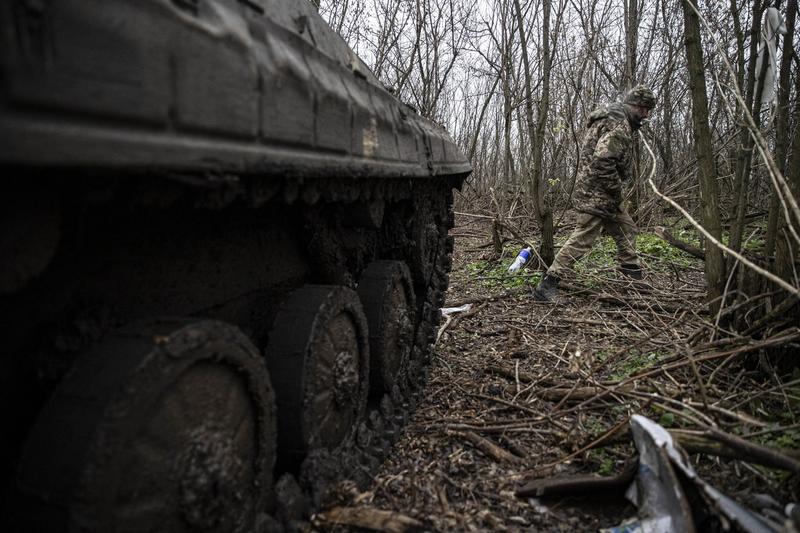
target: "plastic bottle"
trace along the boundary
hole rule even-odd
[[[510,266],[508,270],[509,273],[515,273],[530,259],[531,255],[531,247],[527,247],[522,249],[519,253],[517,257],[514,261]]]

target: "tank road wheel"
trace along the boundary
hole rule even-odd
[[[406,265],[399,261],[377,261],[370,264],[363,273],[358,288],[358,293],[362,303],[369,327],[370,357],[370,393],[373,398],[380,398],[385,392],[390,392],[395,385],[401,386],[413,345],[415,317],[415,301],[410,274]]]
[[[338,286],[308,285],[293,292],[282,306],[275,319],[266,353],[268,365],[275,389],[278,412],[278,442],[284,469],[295,469],[308,452],[317,449],[334,449],[344,441],[365,411],[368,390],[369,358],[366,321],[357,294],[350,289]]]
[[[414,277],[414,283],[420,287],[427,286],[433,274],[436,257],[438,250],[439,230],[430,207],[421,202],[415,207],[414,220],[411,235],[411,260],[410,264]]]
[[[19,481],[22,501],[33,506],[24,519],[28,524],[32,517],[43,521],[41,530],[60,531],[118,532],[243,532],[254,530],[258,513],[264,509],[271,492],[275,449],[274,399],[262,355],[238,329],[217,321],[171,321],[139,326],[113,334],[83,356],[49,401],[32,431],[21,463]]]

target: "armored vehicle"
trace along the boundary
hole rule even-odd
[[[470,171],[468,162],[445,131],[393,97],[305,0],[14,0],[0,3],[0,163],[4,177],[0,199],[0,291],[2,456],[5,531],[280,531],[324,503],[343,485],[364,483],[375,470],[420,394],[451,263],[452,192]]]

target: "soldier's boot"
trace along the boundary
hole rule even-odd
[[[633,263],[624,263],[620,265],[619,271],[626,276],[635,280],[643,280],[643,271],[640,265]]]
[[[557,295],[560,278],[553,275],[545,275],[537,286],[533,292],[533,299],[537,301],[550,302]]]

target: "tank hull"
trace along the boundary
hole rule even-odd
[[[67,0],[53,3],[7,2],[0,8],[3,40],[0,53],[4,90],[0,123],[0,161],[23,164],[247,173],[272,176],[325,177],[333,176],[420,177],[470,172],[467,161],[444,130],[392,97],[307,2],[288,0],[256,1],[221,0],[209,2],[157,0]]]
[[[0,460],[9,530],[118,530],[115,520],[155,477],[165,495],[158,520],[139,510],[128,517],[143,531],[149,523],[204,524],[212,530],[241,531],[290,525],[325,503],[328,492],[343,480],[368,481],[421,392],[451,263],[452,194],[470,171],[469,163],[445,130],[394,98],[306,2],[287,0],[70,0],[46,2],[21,1],[0,4],[0,165],[7,179],[0,205],[0,306],[2,418],[6,421]],[[356,389],[365,404],[352,406],[353,417],[324,422],[337,429],[336,445],[301,441],[302,453],[287,449],[281,432],[287,418],[284,396],[301,387],[318,406],[309,420],[324,418],[326,397],[349,398]],[[249,444],[234,426],[210,428],[202,421],[205,382],[265,384],[258,392],[236,384],[237,416],[249,417]],[[149,446],[148,425],[174,430],[175,466],[146,460],[130,451]],[[202,504],[216,475],[233,496],[243,491],[252,496],[241,516]],[[382,336],[382,294],[392,294],[404,326]],[[143,382],[137,369],[173,368],[174,350],[199,366]],[[158,398],[195,398],[185,422],[163,423],[173,408]],[[98,479],[114,479],[115,467],[133,473],[121,500]],[[383,371],[370,373],[369,343],[381,347]],[[304,366],[294,364],[293,345],[314,355]],[[310,334],[293,329],[292,313],[301,313]],[[184,338],[208,338],[199,356]],[[217,439],[211,448],[190,436],[211,434]],[[112,453],[103,454],[105,435],[116,435]],[[329,346],[359,346],[345,358]],[[319,303],[298,301],[298,294],[318,295]],[[259,466],[221,469],[238,461]],[[319,381],[310,388],[305,374]]]

